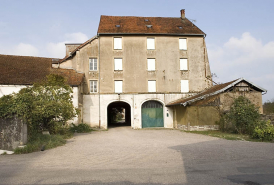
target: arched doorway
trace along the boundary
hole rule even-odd
[[[128,126],[131,126],[131,108],[129,104],[125,102],[120,101],[116,101],[109,104],[107,108],[108,127]]]
[[[146,101],[148,102],[143,103],[142,108],[142,128],[151,127],[164,127],[163,112],[163,106],[160,102],[152,100],[150,101]]]

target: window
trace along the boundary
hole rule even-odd
[[[181,92],[189,92],[189,84],[188,80],[181,80]]]
[[[155,59],[147,59],[148,71],[155,71]]]
[[[90,92],[94,93],[98,92],[97,89],[97,81],[93,80],[90,80]]]
[[[122,38],[120,37],[115,37],[114,40],[114,49],[117,50],[121,50],[122,48]]]
[[[91,58],[90,57],[89,62],[90,71],[96,71],[97,69],[97,58]]]
[[[122,91],[123,81],[115,81],[115,93],[122,93]]]
[[[148,81],[148,92],[156,92],[156,81]]]
[[[187,50],[187,39],[183,38],[180,38],[179,41],[179,49],[182,50]]]
[[[187,59],[180,59],[180,70],[188,70],[188,68]]]
[[[122,58],[115,58],[114,61],[114,70],[122,70]]]
[[[153,38],[147,38],[147,49],[150,50],[154,50],[155,48],[155,39]]]

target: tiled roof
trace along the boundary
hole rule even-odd
[[[98,32],[99,36],[101,34],[161,34],[184,35],[204,35],[206,34],[190,21],[186,17],[185,19],[168,17],[145,17],[123,16],[108,16],[102,15],[100,21]]]
[[[36,82],[43,80],[46,76],[50,74],[50,73],[59,74],[63,76],[68,80],[68,84],[74,86],[80,84],[84,75],[75,71],[71,69],[55,69],[51,67],[52,63],[52,58],[33,57],[29,56],[24,56],[4,55],[0,55],[0,85],[31,85]]]
[[[193,103],[197,101],[202,100],[208,97],[213,96],[220,93],[225,91],[231,87],[241,82],[242,81],[244,81],[248,83],[253,87],[259,91],[261,92],[265,92],[268,91],[248,81],[243,78],[239,78],[241,79],[233,80],[233,81],[222,84],[216,85],[200,93],[190,97],[184,99],[180,99],[172,102],[166,105],[167,107],[177,105],[183,105],[185,106],[189,104]]]

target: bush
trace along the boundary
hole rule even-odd
[[[261,121],[260,124],[258,124],[255,128],[253,132],[252,137],[256,139],[260,139],[262,141],[272,141],[274,138],[274,126],[270,124],[270,121]]]
[[[87,133],[93,131],[93,130],[90,126],[90,125],[83,123],[82,123],[78,125],[76,125],[72,123],[72,127],[71,125],[70,130],[72,132],[83,133]]]
[[[260,120],[260,116],[258,108],[253,104],[252,104],[250,100],[242,96],[241,96],[237,98],[236,98],[230,108],[230,111],[222,118],[225,119],[225,120],[226,125],[231,124],[231,129],[234,129],[235,132],[241,134],[247,134],[252,135],[255,128],[259,122]]]

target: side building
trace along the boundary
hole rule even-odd
[[[86,42],[82,44],[66,44],[66,57],[62,60],[53,62],[53,67],[57,68],[72,69],[85,74],[83,85],[80,92],[83,96],[82,113],[81,121],[89,124],[93,127],[98,127],[107,128],[111,123],[111,112],[113,108],[123,108],[125,111],[125,121],[133,128],[160,127],[173,128],[173,109],[165,106],[170,102],[196,94],[212,86],[210,69],[209,65],[205,40],[206,34],[185,17],[185,10],[181,10],[181,16],[176,18],[162,17],[140,17],[118,16],[101,16],[100,22],[97,35]]]

